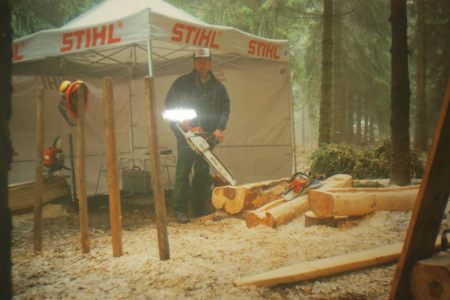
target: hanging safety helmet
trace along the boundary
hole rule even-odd
[[[64,93],[71,83],[70,81],[66,80],[65,80],[60,84],[59,88],[59,91],[62,93]]]

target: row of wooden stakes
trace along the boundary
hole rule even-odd
[[[252,227],[263,224],[272,228],[284,224],[308,211],[317,218],[328,218],[348,216],[360,216],[368,214],[376,210],[400,211],[413,210],[420,185],[415,185],[403,187],[371,188],[353,188],[353,179],[350,175],[339,174],[327,178],[320,187],[290,201],[283,200],[282,195],[287,187],[289,179],[285,178],[277,180],[255,183],[238,186],[226,186],[214,188],[212,199],[213,206],[217,209],[222,209],[230,214],[239,214],[246,211],[245,220],[248,227]]]

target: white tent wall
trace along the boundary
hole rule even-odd
[[[289,74],[286,62],[249,59],[240,59],[214,67],[214,72],[227,88],[231,101],[231,111],[224,142],[214,150],[235,176],[239,183],[244,183],[289,176],[292,170],[291,127],[291,116],[289,88]],[[14,76],[13,113],[11,129],[16,156],[10,174],[11,182],[33,180],[34,175],[35,113],[36,88],[41,82],[40,77],[22,77]],[[99,172],[105,168],[105,157],[104,124],[101,79],[82,78],[88,84],[90,92],[88,110],[86,117],[86,178],[88,194],[95,193]],[[120,156],[130,152],[129,126],[129,81],[128,72],[124,68],[123,72],[113,74],[117,150]],[[45,145],[50,145],[57,135],[62,136],[66,157],[69,152],[67,135],[71,132],[75,143],[75,130],[67,125],[57,110],[59,96],[56,90],[46,91],[45,110]],[[142,78],[135,78],[132,82],[132,112],[135,153],[145,153],[147,149],[147,130]],[[163,120],[160,113],[164,107],[164,102],[168,89],[179,74],[157,76],[171,71],[157,70],[155,86],[157,102],[159,138],[161,147],[176,150],[175,140],[167,122]],[[105,174],[101,173],[97,193],[107,191]],[[188,73],[191,69],[191,60],[182,67],[177,66],[177,73]],[[169,168],[172,186],[174,179],[174,167]],[[168,173],[164,171],[166,189],[169,188]],[[143,162],[137,159],[136,164],[143,168]]]

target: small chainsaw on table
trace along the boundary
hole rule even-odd
[[[299,172],[294,173],[289,181],[288,187],[282,196],[286,201],[290,201],[298,197],[307,193],[311,189],[317,188],[323,184],[320,181],[311,179],[311,175],[309,171]]]

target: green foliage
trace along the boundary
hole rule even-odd
[[[42,30],[60,27],[70,20],[89,9],[102,0],[67,0],[63,1],[47,0],[42,0],[38,1],[32,0],[12,0],[12,25],[14,34],[14,38],[18,38],[22,36],[27,35]]]
[[[323,145],[313,152],[311,158],[312,161],[310,169],[311,173],[316,177],[321,177],[323,176],[328,177],[332,175],[339,174],[351,174],[355,166],[357,159],[358,153],[350,147],[346,145],[340,144],[326,144],[328,145]]]
[[[351,146],[339,144],[333,144],[323,145],[312,153],[311,159],[312,161],[310,170],[314,177],[328,177],[337,174],[349,174],[356,178],[362,179],[379,178],[389,178],[391,165],[391,145],[389,140],[385,140],[378,144],[365,150],[358,150]],[[423,168],[418,156],[415,152],[411,150],[411,177],[421,178],[423,174]]]

